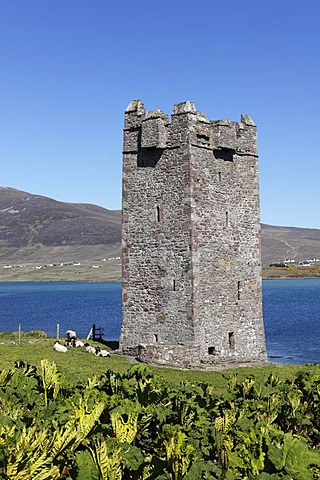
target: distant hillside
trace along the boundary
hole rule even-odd
[[[76,204],[57,201],[43,196],[33,194],[7,187],[0,187],[0,264],[31,264],[55,262],[91,262],[95,259],[101,259],[108,256],[120,255],[121,235],[121,212],[108,210],[99,206],[88,204]],[[273,226],[262,224],[262,255],[263,265],[282,261],[288,257],[299,261],[308,258],[320,258],[320,230],[291,227]],[[117,267],[119,271],[117,278],[120,274],[120,266],[117,260]]]
[[[293,259],[297,261],[304,260],[310,258],[320,258],[320,229],[314,229],[291,227],[273,226],[262,224],[262,261],[264,266],[273,262],[280,262],[286,259]]]
[[[113,251],[119,248],[121,237],[121,211],[111,211],[91,204],[77,204],[61,202],[42,196],[36,195],[6,187],[0,187],[0,262],[8,263],[17,262],[36,262],[40,261],[53,262],[81,260],[99,257],[109,251]]]

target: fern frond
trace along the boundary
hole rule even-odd
[[[99,480],[121,480],[123,475],[122,462],[122,451],[121,447],[113,442],[110,438],[109,443],[101,438],[95,438],[91,440],[89,446],[89,451],[98,469],[99,473]]]
[[[62,432],[60,431],[55,432],[51,449],[53,459],[60,454],[66,449],[69,448],[76,449],[79,444],[85,439],[101,415],[105,407],[104,402],[99,402],[90,413],[85,413],[85,408],[82,402],[78,409],[75,409],[74,419],[67,422]]]
[[[115,410],[110,413],[112,428],[114,433],[118,441],[121,443],[127,442],[128,443],[133,443],[137,435],[138,429],[138,421],[139,413],[136,411],[132,411],[127,414],[127,421],[124,420],[122,414],[116,410]]]
[[[14,371],[9,369],[2,369],[4,370],[0,371],[0,386],[3,387],[9,382],[14,373]]]
[[[61,375],[58,370],[55,362],[51,362],[47,359],[41,359],[41,377],[43,386],[44,394],[44,402],[47,407],[48,403],[48,396],[49,390],[53,390],[53,398],[55,399],[57,396],[61,386]]]

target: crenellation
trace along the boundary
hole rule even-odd
[[[141,131],[140,127],[133,127],[135,128],[130,128],[125,137],[124,143],[123,146],[123,153],[128,153],[132,152],[133,153],[137,153],[139,149]]]
[[[140,126],[146,112],[144,105],[141,101],[142,100],[135,100],[130,102],[125,111],[124,126],[124,130],[130,129],[134,129]]]
[[[121,350],[135,352],[142,361],[185,366],[211,365],[224,362],[248,362],[265,361],[266,357],[261,302],[261,277],[259,193],[257,158],[256,127],[249,116],[243,115],[240,123],[225,119],[212,121],[196,110],[194,102],[182,102],[174,106],[170,123],[167,115],[158,109],[147,113],[141,101],[132,101],[125,112],[123,163],[123,321],[120,343]]]
[[[172,113],[172,116],[177,115],[188,113],[192,113],[196,114],[197,113],[194,102],[187,101],[185,102],[181,102],[174,105]]]
[[[167,134],[168,116],[147,116],[146,114],[146,118],[142,121],[141,142],[141,148],[165,148],[167,140]],[[157,111],[161,113],[163,112]]]
[[[137,115],[144,115],[145,113],[145,109],[144,104],[140,101],[142,100],[135,100],[131,101],[125,110],[125,114],[135,113]]]

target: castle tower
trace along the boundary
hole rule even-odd
[[[123,165],[123,321],[119,348],[125,353],[138,354],[142,361],[179,366],[197,366],[201,364],[267,361],[262,315],[261,282],[260,220],[256,127],[248,115],[241,115],[241,122],[232,122],[226,119],[210,121],[204,114],[197,112],[192,102],[175,104],[170,123],[167,115],[159,110],[146,112],[142,102],[138,100],[130,103],[125,113]]]

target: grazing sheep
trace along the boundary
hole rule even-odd
[[[74,348],[79,347],[83,347],[84,345],[85,344],[81,341],[79,340],[75,340],[74,337],[71,341],[71,345],[70,346]]]
[[[85,345],[84,343],[86,353],[91,353],[95,354],[96,352],[95,348],[91,346],[87,343]]]
[[[64,346],[60,344],[61,343],[57,340],[54,344],[54,345],[53,349],[57,351],[58,352],[64,353],[67,352],[67,347]]]
[[[76,339],[77,337],[76,332],[72,330],[67,330],[66,334],[67,338],[67,342],[68,341],[70,342],[72,339]]]
[[[95,355],[97,356],[106,357],[110,357],[110,355],[109,351],[105,350],[100,350],[102,349],[98,346],[96,346],[95,349]]]

